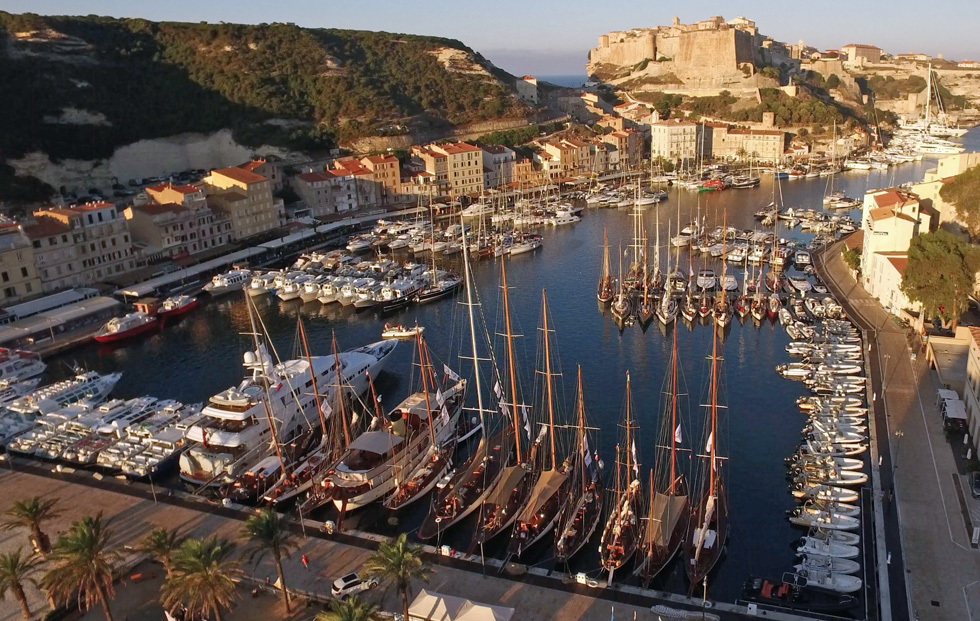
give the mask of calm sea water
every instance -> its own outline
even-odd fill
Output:
[[[626,210],[587,210],[579,224],[545,232],[545,247],[534,254],[515,257],[507,263],[514,331],[523,335],[517,346],[524,400],[535,399],[534,372],[542,289],[546,289],[557,343],[552,360],[563,372],[560,417],[573,413],[575,365],[581,365],[589,419],[599,430],[599,451],[611,475],[627,370],[632,376],[636,420],[640,427],[637,447],[644,472],[652,465],[659,416],[661,388],[670,352],[670,333],[659,330],[656,320],[645,333],[637,325],[620,332],[609,318],[598,311],[594,293],[600,263],[603,230],[608,231],[614,264],[620,243],[628,245],[632,223]],[[723,396],[727,404],[728,483],[731,500],[731,530],[727,553],[710,580],[710,598],[733,601],[747,574],[779,577],[794,561],[793,543],[804,533],[789,525],[784,512],[795,505],[787,489],[783,459],[796,450],[804,420],[793,403],[804,391],[803,385],[778,378],[773,366],[789,360],[784,348],[789,339],[782,328],[765,322],[759,329],[749,321],[744,327],[735,321],[719,346],[724,358]],[[162,331],[120,346],[89,345],[50,361],[53,374],[63,375],[73,363],[103,372],[124,371],[115,394],[124,397],[147,395],[198,402],[242,379],[241,356],[248,347],[248,318],[242,298],[234,296],[204,302],[201,309]],[[314,354],[329,354],[331,333],[343,349],[378,340],[384,320],[372,313],[358,313],[332,305],[285,303],[268,296],[258,302],[261,316],[282,358],[295,355],[296,317],[303,316]],[[652,245],[658,216],[662,244],[698,212],[706,214],[709,226],[720,225],[726,212],[729,226],[754,228],[753,214],[772,199],[772,176],[765,176],[761,188],[700,196],[686,190],[671,190],[669,200],[643,214]],[[470,363],[457,358],[469,353],[463,308],[456,299],[404,310],[393,321],[423,325],[435,364],[446,362],[470,376]],[[707,355],[711,347],[711,329],[701,326],[690,330],[681,325],[678,335],[681,368],[689,395],[686,440],[700,438]],[[867,190],[918,180],[933,161],[896,167],[886,172],[849,173],[836,177],[835,185],[855,197]],[[395,352],[377,386],[388,408],[410,392],[412,346],[404,343]],[[487,261],[473,266],[489,334],[503,331],[499,316],[499,262]],[[427,507],[419,503],[394,523],[379,508],[369,508],[348,518],[362,527],[385,532],[415,529]],[[780,183],[784,205],[820,208],[827,178]],[[657,581],[656,588],[686,592],[682,569],[676,561]],[[598,572],[597,544],[588,546],[573,564],[573,571]],[[472,522],[465,522],[446,535],[445,543],[464,550]],[[525,561],[550,568],[550,552],[543,546],[526,554]],[[501,554],[504,540],[487,546],[487,554]],[[804,237],[785,229],[780,235]],[[687,253],[680,261],[686,272]],[[977,142],[976,132],[967,141]]]

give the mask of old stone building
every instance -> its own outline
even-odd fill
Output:
[[[285,219],[285,212],[282,200],[273,198],[271,183],[267,178],[254,172],[237,167],[215,169],[204,179],[207,203],[214,209],[227,215],[231,222],[233,239],[242,240],[275,230],[283,224]]]
[[[17,303],[42,294],[42,284],[37,271],[34,252],[31,241],[25,234],[20,225],[5,216],[0,216],[0,304],[5,306]]]
[[[148,202],[136,202],[122,212],[128,221],[134,242],[143,246],[143,254],[148,260],[194,255],[229,243],[232,238],[232,222],[229,214],[213,209],[208,205],[203,185],[165,185],[146,187]]]

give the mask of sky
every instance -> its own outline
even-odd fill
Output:
[[[837,48],[848,43],[874,44],[891,53],[919,52],[959,60],[980,60],[980,0],[822,0],[818,2],[782,2],[747,0],[736,2],[689,0],[680,4],[645,0],[479,0],[282,0],[278,1],[228,0],[0,0],[0,10],[55,15],[97,14],[165,21],[256,23],[291,22],[301,26],[343,28],[434,35],[458,39],[510,73],[544,75],[584,75],[588,50],[596,45],[597,36],[610,31],[670,24],[675,15],[685,24],[720,14],[729,20],[739,15],[755,20],[761,33],[792,44],[800,40],[819,49]]]

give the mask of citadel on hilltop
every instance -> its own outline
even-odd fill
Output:
[[[789,46],[759,33],[754,21],[740,16],[727,22],[720,15],[693,24],[682,24],[676,16],[671,25],[611,32],[599,37],[598,46],[589,51],[588,75],[606,81],[641,73],[647,80],[666,84],[677,83],[693,88],[719,88],[752,80],[758,67],[775,66],[787,69],[800,67],[800,46]]]

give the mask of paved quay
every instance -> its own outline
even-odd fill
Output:
[[[53,540],[76,519],[102,511],[111,520],[114,532],[113,545],[128,548],[130,561],[139,561],[138,555],[132,553],[132,546],[156,527],[180,527],[192,536],[216,535],[236,540],[245,514],[201,502],[188,501],[156,492],[159,503],[137,486],[127,486],[114,479],[97,480],[89,473],[64,474],[49,472],[41,477],[41,469],[16,462],[11,470],[9,462],[0,467],[0,497],[7,502],[35,495],[59,499],[61,514],[45,528]],[[488,568],[487,575],[452,565],[463,565],[465,561],[431,556],[433,571],[427,588],[437,592],[515,608],[521,620],[563,619],[589,621],[606,621],[615,610],[616,618],[635,619],[702,618],[700,611],[688,616],[673,614],[681,611],[679,595],[670,601],[651,597],[651,592],[628,588],[604,589],[578,585],[554,589],[555,580],[536,573],[528,573],[516,578],[497,573],[496,568]],[[300,548],[283,564],[289,589],[325,602],[328,598],[330,584],[337,577],[360,568],[371,552],[371,545],[353,545],[354,538],[346,535],[330,537],[308,530],[309,538],[300,538]],[[275,570],[270,560],[257,563],[243,566],[251,578],[260,582],[275,581]],[[388,610],[398,610],[399,602],[396,590],[382,587],[369,592],[368,597]],[[704,619],[743,619],[745,609],[729,604],[714,604]],[[27,544],[23,531],[0,533],[0,552],[7,552]],[[19,620],[19,609],[11,602],[0,602],[0,621]],[[754,618],[796,621],[802,617],[770,611],[760,611]],[[47,604],[41,594],[31,587],[29,594],[33,610],[43,610]],[[670,606],[659,615],[650,610],[651,605]],[[124,604],[119,603],[112,608],[125,618]],[[299,559],[306,554],[310,567],[305,569]],[[120,486],[129,487],[131,492],[116,490]]]
[[[919,342],[910,347],[907,333],[851,275],[840,256],[841,246],[839,242],[817,257],[817,269],[856,324],[865,332],[872,385],[879,463],[873,465],[879,477],[881,494],[875,501],[883,509],[885,559],[892,620],[980,620],[980,551],[971,546],[970,512],[977,510],[977,501],[970,497],[966,473],[960,471],[953,450],[944,434],[941,417],[934,404],[938,387],[935,375],[928,367]]]

